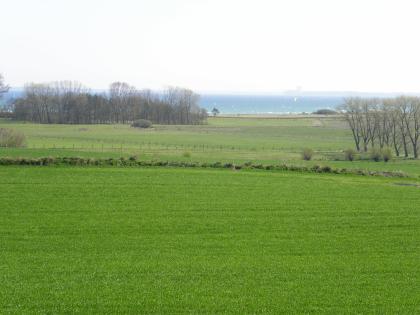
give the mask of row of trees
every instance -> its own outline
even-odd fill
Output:
[[[348,98],[340,108],[344,114],[352,133],[357,151],[366,151],[370,148],[380,148],[391,147],[395,152],[396,156],[404,155],[407,158],[411,154],[418,159],[419,151],[420,125],[420,97],[414,97],[400,96],[400,97],[384,99],[370,98]]]
[[[42,123],[85,124],[110,123],[129,123],[139,119],[146,119],[158,124],[200,124],[206,121],[207,112],[198,106],[199,96],[190,90],[176,87],[169,87],[161,93],[155,93],[150,90],[139,90],[125,82],[116,82],[111,84],[108,93],[96,94],[77,82],[61,81],[44,84],[29,83],[25,86],[23,96],[15,100],[13,104],[14,119]]]

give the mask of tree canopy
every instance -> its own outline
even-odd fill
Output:
[[[200,124],[206,121],[207,115],[206,111],[198,106],[199,96],[189,89],[174,87],[169,87],[161,93],[155,93],[150,90],[139,90],[125,82],[115,82],[111,84],[107,93],[95,94],[78,82],[61,81],[44,84],[29,83],[25,86],[23,96],[14,102],[13,110],[15,119],[40,123],[88,124],[107,123],[131,123],[138,119],[145,119],[157,124]]]

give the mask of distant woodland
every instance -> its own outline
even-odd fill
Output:
[[[158,124],[203,124],[207,118],[207,112],[198,106],[199,96],[189,89],[170,87],[159,93],[148,90],[139,90],[125,82],[115,82],[111,84],[107,93],[98,94],[85,87],[81,83],[68,81],[62,81],[44,84],[32,83],[25,85],[23,96],[13,101],[10,111],[11,111],[14,119],[39,123],[52,124],[91,124],[130,123],[138,119],[145,119]]]

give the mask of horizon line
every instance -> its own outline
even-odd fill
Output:
[[[347,90],[292,90],[288,90],[268,91],[256,91],[248,90],[250,91],[226,90],[192,90],[196,93],[202,95],[219,95],[254,96],[297,96],[295,97],[304,96],[325,96],[366,95],[411,95],[420,95],[420,91],[414,92],[404,92],[398,91],[389,92],[369,91]],[[10,86],[10,90],[23,90],[25,86]],[[107,91],[109,88],[91,88],[87,87],[92,91]],[[163,91],[165,88],[155,89],[146,88],[142,88],[138,90],[148,89],[158,91]]]

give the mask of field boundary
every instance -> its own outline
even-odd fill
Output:
[[[244,169],[274,171],[287,171],[315,173],[346,174],[368,176],[395,177],[402,178],[411,176],[401,171],[372,171],[361,169],[334,168],[327,165],[316,165],[308,167],[284,164],[270,165],[256,164],[249,162],[240,164],[216,162],[212,163],[200,162],[170,161],[143,161],[137,160],[137,157],[133,156],[128,158],[93,158],[71,157],[52,157],[30,158],[24,158],[0,157],[0,166],[93,166],[130,167],[168,167],[191,168],[207,168],[226,169],[239,170]]]

